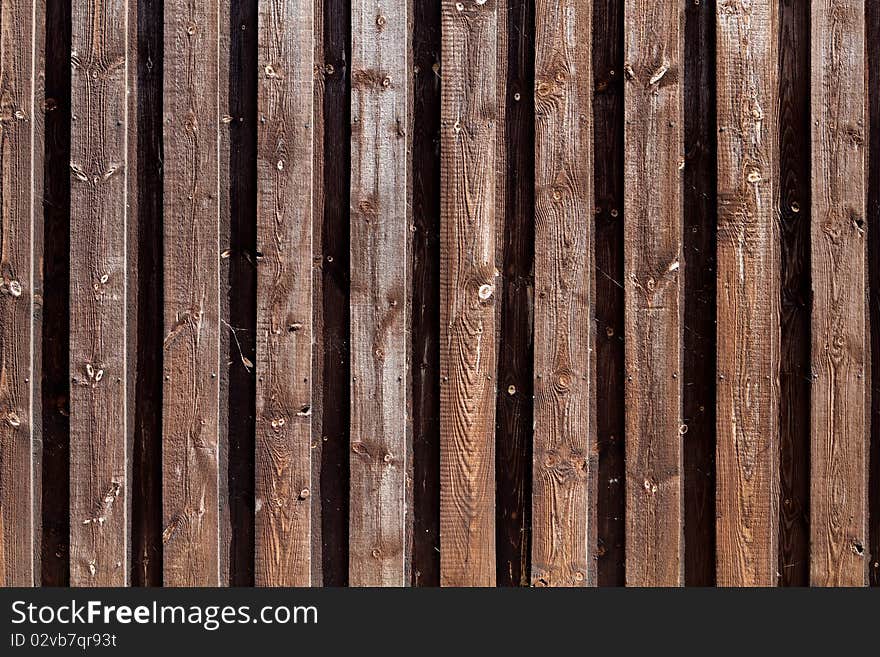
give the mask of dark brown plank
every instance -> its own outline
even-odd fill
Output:
[[[169,586],[218,585],[220,581],[219,527],[219,450],[218,375],[220,366],[219,235],[219,56],[219,10],[216,2],[194,2],[190,0],[165,0],[164,55],[164,291],[163,500],[164,584]]]
[[[716,140],[716,2],[686,2],[685,39],[684,119],[685,165],[683,173],[683,252],[687,268],[684,284],[683,337],[683,424],[688,428],[683,438],[685,586],[712,586],[715,582],[715,459],[716,325]]]
[[[880,586],[880,321],[870,321],[871,331],[871,437],[869,467],[869,544],[870,548],[869,579],[871,586]],[[880,40],[880,3],[868,2],[866,6],[867,57],[869,130],[868,217],[880,217],[880,141],[880,49],[876,45]],[[872,230],[868,234],[869,246],[868,264],[869,268],[870,318],[880,317],[880,231]]]
[[[411,346],[413,461],[413,509],[412,586],[438,586],[440,579],[439,525],[439,471],[440,449],[439,406],[439,353],[440,179],[440,84],[441,16],[440,5],[430,0],[416,0],[413,4],[413,64],[415,73],[412,103],[413,199],[412,220],[414,228],[411,252],[412,269]]]
[[[592,5],[586,0],[538,0],[536,5],[535,124],[535,407],[532,519],[532,585],[579,586],[594,584],[595,504],[595,459],[594,380],[592,302],[593,291],[592,224],[582,218],[593,216],[592,143],[592,95],[591,43],[577,36],[591,33]]]
[[[656,3],[645,0],[627,0],[625,5],[626,55],[625,65],[625,185],[624,258],[626,306],[625,338],[627,382],[626,390],[627,520],[627,585],[683,585],[681,406],[681,325],[682,223],[683,115],[682,111],[683,43],[683,8],[673,3]]]
[[[260,6],[258,173],[257,252],[257,373],[256,540],[255,581],[260,586],[308,586],[311,582],[311,473],[312,224],[313,26],[312,4],[290,0],[275,0]]]
[[[498,586],[525,586],[530,582],[533,403],[533,368],[534,222],[534,186],[520,183],[534,179],[534,66],[534,6],[526,0],[508,0],[504,33],[499,20],[498,58],[506,61],[504,76],[499,66],[499,103],[504,105],[503,139],[499,139],[499,182],[497,196],[500,218],[496,251],[501,264],[503,294],[497,316],[499,381],[497,393],[496,442],[496,571]]]
[[[441,470],[441,585],[493,585],[495,581],[494,440],[496,360],[495,346],[496,132],[497,95],[496,74],[496,7],[493,3],[471,4],[446,0],[442,3],[443,39],[443,83],[441,93]]]
[[[717,584],[724,586],[771,586],[776,584],[778,553],[778,455],[779,265],[774,186],[777,168],[775,150],[776,69],[774,31],[777,26],[773,1],[764,0],[747,5],[730,3],[719,5],[717,17],[718,223],[717,253],[718,269],[717,326],[718,333],[717,444]]]
[[[43,440],[42,479],[42,521],[41,578],[43,586],[69,586],[69,477],[69,293],[70,181],[70,44],[71,36],[70,3],[63,0],[46,0],[46,33],[51,35],[53,47],[46,51],[45,74],[45,127],[43,221],[43,239],[42,350],[41,395]]]
[[[810,143],[806,136],[810,134],[810,4],[794,0],[789,0],[779,4],[778,75],[779,112],[778,116],[779,176],[778,192],[781,272],[780,324],[781,328],[779,449],[780,465],[779,583],[783,586],[805,586],[809,584],[809,463],[810,441],[810,316],[811,294],[810,269]]]
[[[120,0],[103,4],[77,3],[72,10],[71,89],[70,346],[70,469],[70,580],[74,586],[119,586],[128,584],[128,514],[129,484],[127,474],[128,431],[127,420],[128,368],[127,354],[128,328],[126,318],[128,290],[127,232],[129,182],[127,93],[129,58],[127,2]]]
[[[866,145],[865,8],[863,0],[814,0],[811,15],[812,38],[812,189],[811,258],[813,287],[811,437],[811,584],[825,586],[859,586],[867,583],[867,495],[869,423],[868,379],[870,375],[867,296]]]
[[[38,310],[36,295],[40,281],[36,235],[42,228],[40,205],[42,156],[40,105],[37,83],[38,67],[42,60],[42,14],[38,17],[36,11],[43,3],[30,0],[14,0],[0,6],[0,586],[32,586],[39,583],[37,574],[39,549],[39,505],[35,497],[36,471],[34,457],[39,434],[39,418],[35,418],[35,382],[39,375],[35,360],[35,314]]]
[[[594,135],[595,227],[594,231],[596,340],[596,418],[598,461],[597,504],[597,585],[602,586],[622,586],[625,582],[625,531],[624,358],[623,211],[623,99],[624,93],[623,4],[615,0],[593,0],[593,49],[592,54],[594,85],[593,105]]]

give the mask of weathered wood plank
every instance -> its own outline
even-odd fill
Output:
[[[867,324],[866,153],[867,130],[865,60],[865,16],[863,0],[813,0],[811,18],[812,40],[812,196],[811,249],[813,285],[811,427],[811,583],[815,585],[859,586],[867,583],[867,465],[869,438],[869,373]]]
[[[169,586],[216,585],[220,582],[219,527],[218,416],[219,328],[219,120],[219,10],[216,1],[167,0],[165,4],[164,37],[164,285],[163,500],[164,584]]]
[[[129,483],[127,479],[127,324],[128,266],[126,256],[129,180],[128,141],[128,8],[125,0],[103,3],[75,3],[72,14],[71,105],[70,328],[70,584],[86,586],[124,586],[129,580],[127,549]]]
[[[772,0],[761,0],[753,3],[721,2],[717,8],[717,108],[718,137],[717,182],[718,197],[717,269],[717,433],[716,456],[717,543],[716,568],[717,584],[724,586],[769,586],[776,585],[778,557],[778,382],[780,339],[779,314],[779,260],[775,202],[776,156],[776,73],[775,44],[776,14]]]
[[[351,287],[351,423],[349,579],[352,586],[401,586],[408,582],[406,534],[407,414],[407,253],[408,249],[407,172],[409,133],[409,91],[408,2],[383,3],[372,0],[352,2],[351,193],[350,255]]]
[[[444,0],[441,7],[443,80],[441,92],[441,452],[441,585],[495,585],[494,441],[495,399],[495,314],[496,162],[496,8],[494,2],[466,4],[455,0]]]
[[[595,582],[594,538],[596,529],[594,380],[593,267],[592,92],[591,41],[581,36],[591,34],[592,4],[589,0],[540,0],[536,3],[535,78],[535,344],[534,367],[535,421],[532,513],[532,584],[555,586],[589,585]]]
[[[683,166],[682,97],[683,7],[675,3],[657,3],[646,0],[627,0],[625,7],[625,202],[624,232],[626,393],[627,519],[627,585],[679,585],[683,583],[682,500],[680,419],[681,413],[681,247],[682,243],[681,170]]]
[[[38,238],[35,234],[42,230],[41,189],[42,152],[37,81],[43,25],[42,1],[37,0],[14,0],[0,4],[0,586],[31,586],[39,584],[39,572],[35,567],[39,552],[38,521],[39,506],[35,494],[36,463],[34,459],[39,421],[35,416],[35,386],[39,379],[34,354],[36,295],[39,283]]]
[[[297,0],[273,0],[260,5],[259,26],[257,241],[257,354],[255,582],[262,586],[308,586],[311,582],[311,496],[312,248],[313,96],[313,3]]]

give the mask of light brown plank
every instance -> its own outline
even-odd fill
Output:
[[[867,584],[867,475],[870,401],[867,318],[867,287],[866,147],[867,139],[864,1],[860,0],[813,0],[811,13],[812,51],[811,111],[812,115],[812,194],[811,255],[813,298],[812,331],[811,446],[811,581],[813,585],[859,586]]]
[[[351,412],[349,582],[351,586],[403,586],[408,582],[406,514],[408,454],[407,443],[407,411],[408,313],[407,258],[409,235],[408,200],[409,80],[408,1],[355,0],[352,4],[351,190],[350,259],[351,285]]]
[[[535,11],[536,30],[535,133],[535,232],[534,452],[532,518],[532,585],[581,586],[595,583],[595,493],[596,445],[593,383],[596,369],[593,358],[594,326],[592,314],[593,272],[592,74],[591,51],[592,17],[592,0],[537,0]]]
[[[716,574],[718,586],[773,586],[777,583],[779,510],[778,505],[779,472],[778,459],[780,325],[779,320],[780,265],[774,191],[776,186],[776,12],[773,0],[763,0],[747,3],[725,1],[717,4],[717,117],[718,139],[717,327],[716,504]]]
[[[313,4],[304,0],[272,0],[261,4],[259,17],[258,124],[258,202],[257,225],[258,273],[257,321],[256,482],[255,578],[259,586],[307,586],[311,584],[311,501],[312,277],[313,111]]]
[[[678,3],[626,0],[624,21],[625,33],[625,168],[624,225],[626,416],[626,584],[646,586],[683,584],[681,409],[682,215],[681,170],[683,166],[683,6]]]
[[[216,1],[166,0],[164,28],[164,282],[163,501],[164,585],[169,586],[217,585],[220,581],[218,436],[219,308],[219,124],[220,118],[218,65],[220,20]]]
[[[31,586],[39,584],[38,557],[39,504],[34,492],[40,465],[33,459],[38,442],[39,418],[35,413],[35,386],[38,380],[34,318],[39,284],[38,233],[42,230],[41,189],[42,154],[38,67],[42,60],[43,4],[38,0],[11,0],[0,5],[0,586]]]
[[[72,4],[71,79],[70,354],[70,584],[77,586],[122,586],[128,582],[127,453],[127,274],[126,247],[129,187],[127,82],[128,72],[128,9],[126,0]]]
[[[441,494],[440,498],[441,586],[491,586],[495,584],[494,431],[496,375],[495,320],[496,277],[495,254],[496,220],[495,192],[496,166],[496,5],[490,1],[483,4],[444,0],[442,4],[441,177],[441,367]]]

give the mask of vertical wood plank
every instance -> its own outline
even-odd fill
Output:
[[[256,478],[255,579],[258,586],[307,586],[311,584],[311,506],[312,266],[313,95],[313,3],[298,0],[273,0],[260,4],[259,27],[257,241],[257,335]]]
[[[865,60],[865,9],[863,0],[812,0],[812,211],[811,240],[813,300],[812,330],[811,467],[811,584],[826,586],[859,586],[867,584],[867,454],[869,442],[869,372],[867,323],[866,154],[867,130]]]
[[[404,0],[391,1],[357,0],[352,3],[351,194],[350,263],[351,279],[351,423],[349,579],[352,586],[401,586],[408,582],[406,533],[407,413],[407,253],[408,249],[407,174],[409,131],[409,90],[408,3]]]
[[[682,243],[681,170],[683,166],[682,95],[683,7],[676,3],[657,3],[647,0],[627,0],[625,6],[625,199],[624,240],[625,310],[627,506],[626,565],[628,585],[679,585],[683,584],[681,409],[681,305]]]
[[[776,72],[775,45],[776,13],[772,0],[748,3],[719,2],[717,17],[718,228],[717,247],[718,270],[717,323],[717,443],[716,447],[717,551],[717,583],[722,586],[775,586],[778,561],[778,464],[779,266],[774,187],[777,170],[775,151]]]
[[[495,398],[495,260],[496,94],[496,4],[444,0],[442,4],[441,175],[441,519],[441,586],[493,586],[495,582],[494,443]]]
[[[594,327],[592,313],[593,282],[592,77],[590,40],[581,37],[592,33],[592,3],[587,0],[537,0],[535,12],[535,206],[535,419],[532,518],[532,584],[566,587],[595,583],[594,539],[596,528],[594,484],[596,464],[594,404]]]
[[[219,311],[219,100],[219,13],[217,1],[166,0],[164,27],[165,58],[164,63],[164,282],[163,501],[164,585],[169,586],[217,585],[220,581],[218,436]]]
[[[127,546],[128,539],[127,422],[127,239],[129,162],[128,157],[128,9],[126,0],[74,3],[72,15],[71,70],[71,117],[70,316],[70,583],[75,586],[123,586],[129,581]]]
[[[42,3],[37,0],[14,0],[0,4],[0,586],[32,586],[39,583],[39,575],[35,570],[35,558],[38,553],[35,489],[34,451],[35,445],[34,386],[39,377],[35,371],[34,342],[35,287],[39,278],[35,257],[36,231],[41,230],[40,182],[42,163],[38,113],[43,110],[37,102],[37,67],[43,57],[37,52],[42,42]]]

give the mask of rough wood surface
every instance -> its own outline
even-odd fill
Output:
[[[212,586],[220,583],[219,526],[219,418],[218,414],[219,332],[219,122],[219,15],[216,1],[166,0],[164,28],[164,175],[164,279],[163,500],[164,585],[169,586]]]
[[[126,0],[103,3],[76,3],[72,15],[71,91],[70,344],[70,517],[70,583],[75,586],[118,586],[127,584],[129,573],[127,553],[129,483],[127,479],[127,324],[126,319],[128,268],[126,252],[129,163],[127,138],[128,12]]]
[[[646,0],[627,0],[625,7],[625,124],[624,133],[625,179],[624,258],[626,309],[625,341],[627,381],[626,385],[627,525],[627,585],[678,585],[683,584],[681,408],[681,310],[682,242],[681,171],[683,167],[682,100],[683,9],[675,3],[657,3]]]
[[[592,76],[589,41],[580,35],[591,35],[592,5],[588,0],[537,0],[536,9],[535,128],[535,297],[534,416],[535,420],[532,515],[532,585],[576,586],[594,583],[595,481],[596,458],[594,401],[593,248],[592,215]]]
[[[311,3],[294,0],[274,0],[261,5],[260,16],[258,138],[257,291],[256,524],[256,584],[272,586],[308,586],[311,582],[311,496],[312,232],[313,20]]]
[[[31,586],[39,583],[39,573],[35,571],[35,557],[38,553],[37,522],[38,503],[35,497],[35,463],[33,459],[36,434],[34,387],[39,378],[34,359],[34,336],[35,290],[39,277],[35,255],[35,232],[41,230],[41,191],[42,145],[39,139],[39,127],[43,124],[36,114],[43,111],[37,97],[37,68],[42,59],[38,51],[42,42],[42,2],[34,0],[11,0],[0,5],[0,586]]]
[[[775,202],[776,166],[775,113],[776,109],[775,10],[772,0],[749,3],[719,2],[717,17],[718,228],[717,367],[717,444],[716,449],[717,583],[722,586],[771,586],[776,584],[778,537],[778,461],[779,265]]]
[[[351,287],[351,423],[349,576],[351,586],[403,586],[408,580],[406,547],[407,409],[407,255],[409,236],[407,202],[409,63],[407,2],[382,3],[370,0],[352,2],[351,193],[350,255]]]
[[[441,586],[495,585],[495,472],[494,435],[496,374],[495,370],[496,226],[495,184],[496,168],[496,9],[494,0],[479,4],[444,0],[441,7],[443,28],[441,110],[441,458]]]
[[[866,191],[867,135],[864,2],[860,0],[813,0],[811,17],[812,33],[812,277],[813,281],[811,431],[811,584],[826,586],[864,585],[867,581],[867,464],[869,437],[869,398],[870,364],[868,360],[867,306],[867,242]]]

